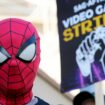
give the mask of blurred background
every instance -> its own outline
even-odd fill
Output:
[[[60,78],[61,80],[60,73],[61,75],[60,61],[59,38],[57,26],[57,15],[56,0],[0,0],[0,19],[8,18],[13,17],[19,18],[27,20],[31,22],[36,26],[40,36],[41,40],[41,59],[40,66],[39,70],[38,75],[34,84],[34,88],[33,89],[34,95],[38,96],[43,99],[50,103],[52,105],[72,105],[72,100],[75,95],[79,92],[83,90],[86,90],[91,92],[94,93],[95,87],[95,86],[88,87],[81,90],[76,90],[69,92],[65,93],[65,94],[60,92]],[[100,92],[105,93],[104,91],[104,87],[105,87],[102,82]]]

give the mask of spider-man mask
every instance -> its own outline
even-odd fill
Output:
[[[33,25],[29,22],[19,19],[13,18],[9,18],[11,19],[7,19],[0,21],[0,105],[24,105],[31,101],[32,97],[32,90],[33,82],[37,73],[38,65],[39,67],[40,57],[40,39],[36,30]]]

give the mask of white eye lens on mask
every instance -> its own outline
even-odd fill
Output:
[[[4,48],[0,46],[0,64],[1,64],[7,60],[11,57],[8,53]]]
[[[0,63],[2,63],[7,60],[7,56],[6,56],[0,52]]]
[[[30,61],[35,57],[36,47],[34,42],[33,44],[31,44],[24,49],[20,54],[18,57],[23,60],[28,61]]]

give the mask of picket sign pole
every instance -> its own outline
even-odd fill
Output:
[[[99,82],[95,83],[95,98],[96,104],[94,105],[105,105],[104,101],[104,97],[103,92],[102,82]]]

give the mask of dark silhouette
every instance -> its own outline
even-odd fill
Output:
[[[74,97],[73,101],[73,105],[95,105],[95,100],[94,96],[90,93],[86,91],[82,91],[84,92],[81,92]]]

